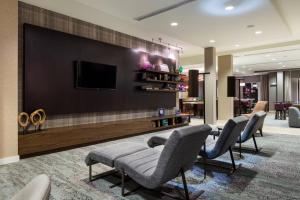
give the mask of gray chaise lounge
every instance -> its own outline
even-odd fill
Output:
[[[248,121],[248,118],[244,116],[240,116],[229,120],[228,121],[225,125],[220,134],[220,136],[217,141],[213,144],[205,145],[205,149],[204,146],[200,151],[199,155],[206,159],[214,159],[222,155],[228,151],[229,150],[231,157],[233,171],[237,170],[236,169],[232,153],[232,148],[235,144],[239,137],[241,133],[244,129]],[[162,145],[167,141],[168,135],[163,135],[159,136],[154,136],[148,141],[148,145],[151,147],[156,147],[154,146]]]
[[[289,126],[291,127],[300,128],[300,112],[298,108],[294,107],[290,107],[289,110],[289,114],[288,112],[289,118]]]
[[[90,168],[90,172],[91,172],[91,165],[97,163],[103,163],[115,167],[116,170],[121,173],[122,177],[121,186],[122,184],[122,195],[125,196],[124,185],[124,177],[127,175],[142,186],[149,189],[159,188],[163,184],[175,178],[180,174],[182,177],[185,194],[185,199],[190,199],[184,173],[192,167],[201,147],[204,143],[211,129],[208,125],[202,125],[200,126],[186,127],[179,130],[175,130],[167,141],[162,151],[155,148],[148,148],[138,144],[130,144],[124,145],[124,143],[118,144],[118,148],[111,146],[103,148],[100,148],[96,151],[91,152],[86,159],[86,163]],[[127,153],[130,151],[137,151],[133,153]],[[120,151],[123,155],[117,155]],[[90,180],[92,180],[91,173],[90,173]],[[109,154],[109,150],[114,153]]]
[[[215,144],[208,145],[201,149],[200,153],[199,154],[204,160],[209,159],[209,160],[217,158],[221,156],[227,152],[228,150],[230,153],[230,157],[231,157],[233,172],[234,170],[235,172],[236,168],[232,151],[232,148],[236,143],[241,133],[244,129],[248,121],[248,118],[244,116],[240,116],[229,120],[228,121],[225,125],[222,131]],[[203,163],[206,164],[208,163]]]
[[[247,141],[252,138],[254,143],[256,153],[259,152],[259,149],[258,149],[255,137],[255,134],[260,128],[263,123],[266,116],[266,112],[262,111],[255,113],[250,119],[247,124],[245,128],[242,132],[241,135],[237,141],[238,144],[239,142],[239,147],[240,155],[242,149],[241,144]]]

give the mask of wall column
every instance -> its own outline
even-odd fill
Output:
[[[228,85],[227,82],[227,78],[228,76],[232,76],[233,72],[233,56],[231,55],[226,55],[222,56],[219,56],[218,59],[218,119],[221,120],[227,120],[233,117],[233,97],[227,97],[227,89]]]
[[[1,0],[0,13],[0,22],[1,26],[0,31],[0,165],[5,164],[19,160],[18,152],[18,128],[17,124],[18,100],[18,0]]]
[[[215,124],[216,122],[216,71],[216,49],[213,47],[208,47],[204,49],[204,64],[205,72],[211,73],[206,75],[205,76],[205,120],[206,124]]]
[[[285,90],[284,85],[284,73],[283,71],[279,71],[278,73],[277,71],[277,101],[279,102],[283,102],[284,100],[284,88]]]

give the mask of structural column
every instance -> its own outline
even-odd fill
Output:
[[[205,72],[210,73],[205,75],[205,123],[208,124],[215,124],[216,122],[216,82],[217,78],[216,73],[216,51],[214,47],[208,47],[204,49],[204,64]]]
[[[233,56],[231,55],[225,55],[223,56],[219,56],[218,59],[218,119],[221,120],[227,120],[233,117],[233,97],[227,97],[227,89],[228,85],[227,81],[227,77],[233,75]]]
[[[18,130],[17,126],[18,98],[18,0],[1,0],[0,13],[0,26],[1,24],[0,33],[0,165],[19,160],[18,159]]]

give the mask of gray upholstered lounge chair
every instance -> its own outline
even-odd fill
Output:
[[[289,125],[290,127],[294,127],[299,128],[300,126],[300,112],[298,108],[294,107],[290,107],[289,110],[289,114],[288,112],[289,118]]]
[[[247,123],[248,119],[248,118],[244,116],[240,116],[229,120],[228,121],[225,125],[222,131],[215,144],[207,146],[207,145],[202,148],[199,154],[199,155],[203,157],[206,162],[206,159],[214,159],[224,154],[228,151],[230,152],[233,170],[235,172],[236,168],[232,152],[232,148],[235,144],[239,137],[241,133],[244,129]]]
[[[189,127],[177,130],[174,131],[166,142],[162,151],[152,148],[145,150],[119,158],[115,162],[115,168],[121,172],[122,176],[122,195],[124,195],[124,176],[127,175],[144,187],[150,189],[154,189],[159,187],[163,184],[175,178],[181,173],[185,194],[185,199],[190,199],[189,195],[184,172],[190,169],[193,165],[197,157],[200,148],[204,143],[211,129],[208,125],[202,125],[198,126]]]
[[[51,186],[49,177],[47,175],[43,174],[36,177],[30,182],[20,191],[11,199],[13,200],[48,200],[50,195]]]
[[[252,138],[254,143],[256,152],[258,152],[257,143],[256,144],[255,134],[259,129],[263,123],[266,115],[266,112],[262,111],[259,111],[252,116],[246,125],[246,126],[241,135],[237,141],[238,144],[239,142],[239,148],[240,153],[241,155],[241,149],[242,151],[241,144],[247,141]]]
[[[258,130],[261,136],[263,137],[263,127],[265,119],[267,115],[267,113],[263,111],[260,111],[266,113],[260,118],[258,128],[259,126]]]

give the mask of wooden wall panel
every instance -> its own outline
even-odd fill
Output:
[[[19,70],[18,98],[19,112],[23,110],[23,47],[23,24],[26,23],[64,32],[104,42],[129,48],[138,48],[142,47],[151,52],[158,51],[164,54],[166,47],[156,44],[152,45],[152,42],[144,40],[128,35],[103,27],[76,19],[71,17],[54,12],[28,4],[19,1]],[[152,116],[156,114],[156,110],[127,110],[129,111],[115,112],[87,113],[83,114],[73,114],[53,116],[49,117],[45,126],[46,128],[67,126],[71,126],[79,124],[83,124],[118,120],[123,119],[132,119]],[[173,114],[176,109],[170,109],[166,110],[166,114]],[[173,53],[178,54],[178,51]]]

